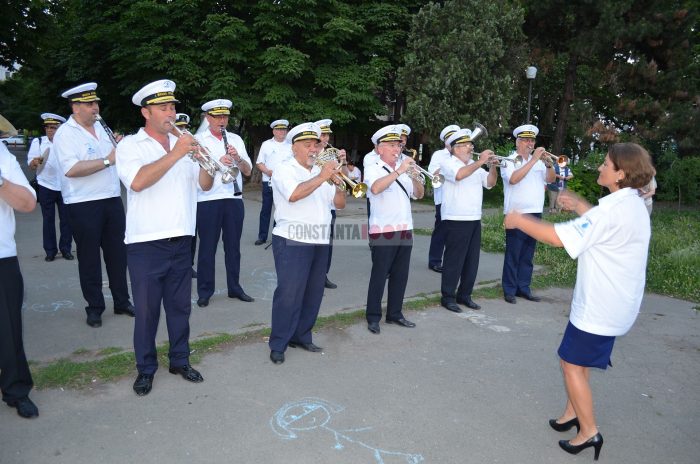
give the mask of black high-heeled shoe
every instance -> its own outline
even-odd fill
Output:
[[[580,429],[580,425],[577,417],[574,418],[564,423],[558,423],[556,419],[550,419],[549,424],[555,431],[560,432],[564,432],[570,430],[574,425],[577,429],[577,433]]]
[[[584,449],[590,447],[594,447],[595,454],[594,455],[594,460],[597,461],[599,457],[601,449],[603,445],[603,438],[601,434],[597,432],[597,434],[585,442],[579,445],[573,445],[567,440],[560,440],[559,445],[563,450],[571,454],[575,455]]]

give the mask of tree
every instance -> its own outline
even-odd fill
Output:
[[[436,136],[445,125],[457,123],[469,128],[474,121],[482,122],[494,135],[509,124],[509,112],[516,75],[521,72],[523,10],[511,1],[483,2],[475,0],[451,0],[443,4],[431,3],[423,7],[413,20],[404,65],[399,69],[398,87],[406,93],[407,108],[405,117],[410,123]]]

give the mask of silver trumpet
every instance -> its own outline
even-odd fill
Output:
[[[514,168],[520,168],[524,161],[521,155],[517,155],[513,158],[496,155],[495,154],[490,156],[488,164],[490,166],[495,166],[503,168],[507,167],[507,163],[512,163]],[[478,160],[479,156],[478,154],[474,154],[475,160]]]
[[[432,174],[427,170],[423,168],[415,161],[410,165],[411,169],[409,169],[406,173],[410,178],[424,184],[427,178],[431,179],[431,181],[433,188],[437,188],[441,187],[445,180],[444,175],[440,174]],[[402,154],[402,157],[407,156]]]
[[[192,161],[197,162],[203,170],[205,170],[211,177],[215,177],[217,171],[222,172],[219,166],[221,163],[216,163],[206,148],[200,145],[195,138],[195,149],[189,152],[188,155]],[[183,131],[177,127],[173,121],[168,121],[172,128],[172,131],[179,137],[190,131]],[[224,180],[222,174],[222,182],[226,183]]]

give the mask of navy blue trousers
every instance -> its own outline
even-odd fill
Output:
[[[446,233],[444,225],[441,218],[441,205],[435,205],[435,220],[433,232],[432,231],[429,252],[429,261],[428,259],[429,266],[442,266],[443,262],[443,252],[445,248]]]
[[[518,229],[506,229],[506,246],[502,277],[502,286],[504,295],[508,295],[513,296],[517,293],[525,293],[529,295],[533,269],[533,259],[537,241]],[[541,213],[529,213],[533,216],[541,218]]]
[[[460,221],[444,220],[443,224],[446,233],[445,248],[441,281],[441,287],[442,303],[455,303],[457,298],[464,299],[471,297],[479,265],[481,234],[481,221]]]
[[[334,227],[336,220],[336,210],[332,208],[331,212],[332,220],[331,218],[330,229],[329,249],[328,256],[328,261],[326,271],[327,275],[330,270],[332,259],[333,246],[334,234]]]
[[[243,200],[233,199],[216,200],[197,202],[197,233],[199,237],[199,244],[197,274],[197,283],[198,297],[207,299],[211,297],[215,290],[215,258],[219,239],[223,239],[227,285],[229,295],[236,296],[242,294],[243,290],[239,283],[240,275],[240,262],[241,258],[240,245],[244,216]]]
[[[306,244],[273,235],[272,243],[277,279],[277,286],[273,298],[269,346],[272,351],[284,352],[289,342],[312,343],[312,330],[317,318],[323,295],[329,245]]]
[[[65,253],[71,252],[72,244],[72,230],[69,223],[67,210],[62,198],[61,192],[52,190],[41,185],[37,185],[37,198],[40,204],[43,218],[43,247],[47,256],[56,256],[58,252]],[[60,237],[57,247],[55,220],[55,214],[58,208]]]
[[[155,338],[159,322],[161,303],[164,309],[169,339],[169,355],[170,367],[179,367],[189,363],[189,319],[191,311],[191,279],[190,250],[191,236],[185,236],[172,241],[167,239],[131,244],[127,245],[128,265],[136,313],[133,338],[136,362],[138,372],[144,374],[155,374],[158,365]]]
[[[34,386],[24,350],[22,332],[22,316],[21,312],[24,288],[21,274],[17,257],[0,258],[0,389],[3,401],[10,402],[26,397]]]
[[[101,249],[103,254],[111,292],[115,308],[126,308],[129,304],[129,295],[126,274],[126,247],[124,243],[125,233],[125,212],[120,196],[106,199],[69,204],[66,206],[76,245],[81,290],[87,303],[86,312],[93,315],[101,315],[105,308],[105,300],[102,292]]]
[[[273,203],[273,194],[271,182],[262,182],[262,205],[259,218],[259,225],[258,240],[267,241]]]
[[[372,267],[368,289],[366,308],[366,318],[368,322],[380,322],[382,313],[381,302],[388,275],[388,292],[386,320],[397,320],[403,318],[402,307],[409,271],[410,259],[413,243],[412,230],[382,234],[370,234],[370,244],[372,256]]]

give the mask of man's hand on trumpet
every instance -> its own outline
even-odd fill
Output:
[[[479,165],[492,165],[494,164],[492,158],[495,154],[492,150],[487,149],[481,152],[477,161]],[[497,160],[495,160],[496,165],[501,163]]]
[[[322,166],[320,176],[323,180],[327,181],[329,180],[339,186],[343,181],[337,174],[340,170],[341,167],[339,163],[333,160],[327,162]]]
[[[171,153],[179,159],[185,156],[190,152],[194,153],[195,157],[199,158],[200,156],[199,150],[197,148],[198,146],[193,136],[188,132],[184,132],[178,139],[171,151]]]

